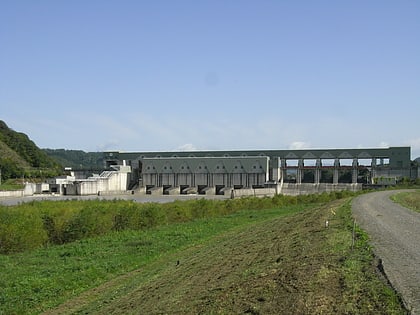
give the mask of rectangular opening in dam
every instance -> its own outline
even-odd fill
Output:
[[[361,166],[371,166],[372,164],[372,159],[358,159],[358,165]]]
[[[376,159],[376,165],[379,166],[388,166],[390,163],[390,159],[388,158],[380,158]]]
[[[330,167],[334,166],[335,160],[333,159],[322,159],[321,161],[321,165],[324,167]]]
[[[286,162],[286,167],[298,167],[299,160],[295,159],[287,159]]]
[[[205,191],[208,186],[206,185],[199,185],[197,186],[198,190],[198,194],[204,195],[205,193]]]
[[[304,167],[315,167],[317,163],[317,160],[315,159],[304,159],[303,161]]]
[[[216,195],[223,195],[224,193],[223,189],[226,187],[223,185],[216,185]]]
[[[285,172],[286,177],[284,178],[284,182],[289,183],[296,183],[297,181],[297,169],[286,169]]]
[[[351,167],[353,164],[353,159],[341,159],[339,160],[340,166],[347,167]]]

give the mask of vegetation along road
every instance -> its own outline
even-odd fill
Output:
[[[81,200],[132,200],[136,202],[143,203],[147,203],[151,202],[158,203],[168,203],[177,200],[181,201],[198,199],[202,199],[204,195],[163,195],[159,196],[143,195],[139,195],[115,195],[103,196],[89,195],[85,196],[57,195],[38,195],[22,197],[0,198],[0,205],[11,206],[17,205],[21,203],[36,201],[43,201],[47,200],[52,201]],[[223,195],[217,195],[213,196],[208,196],[204,197],[207,199],[222,200],[230,198]]]
[[[393,202],[389,197],[397,192],[393,191],[384,191],[370,194],[361,195],[353,201],[352,206],[353,215],[357,223],[370,235],[375,254],[381,259],[384,270],[390,282],[398,292],[400,292],[405,303],[411,314],[420,314],[420,213],[405,208]]]
[[[388,314],[403,315],[407,314],[397,294],[377,275],[378,259],[373,255],[367,234],[353,224],[351,202],[354,195],[349,192],[336,192],[327,194],[296,196],[278,195],[272,198],[244,198],[221,200],[204,199],[154,203],[133,202],[129,200],[63,200],[22,203],[14,206],[0,205],[0,314],[251,314]]]

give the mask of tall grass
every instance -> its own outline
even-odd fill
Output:
[[[63,244],[95,236],[101,236],[114,231],[133,230],[144,230],[159,226],[175,223],[185,222],[197,219],[215,217],[233,213],[246,209],[265,209],[282,207],[287,205],[323,202],[348,196],[350,192],[335,192],[316,195],[290,196],[278,195],[272,198],[258,198],[254,197],[229,200],[212,200],[202,199],[186,201],[177,201],[165,204],[151,203],[137,203],[133,201],[121,200],[104,201],[100,200],[76,201],[35,201],[14,206],[0,206],[0,253],[5,254],[20,252],[50,245]]]
[[[420,212],[420,190],[417,190],[409,192],[404,192],[396,194],[391,197],[393,201],[399,203],[405,207],[406,207],[415,211]]]
[[[41,312],[104,282],[117,276],[145,266],[163,255],[170,255],[186,247],[204,243],[220,233],[284,215],[292,214],[309,208],[310,205],[340,198],[351,194],[347,192],[343,194],[336,193],[295,197],[277,196],[273,198],[247,198],[234,200],[214,201],[205,199],[165,204],[138,204],[128,201],[98,201],[35,202],[12,207],[0,207],[0,235],[5,227],[14,233],[19,241],[14,241],[0,236],[1,245],[7,239],[9,243],[6,248],[12,249],[6,254],[0,255],[0,314],[33,314]],[[360,290],[354,290],[353,283],[367,285],[358,278],[352,278],[357,270],[367,270],[372,256],[364,235],[357,231],[357,241],[354,254],[348,254],[349,232],[352,226],[350,219],[350,205],[346,202],[345,211],[337,211],[337,215],[344,224],[327,239],[329,254],[348,257],[343,261],[344,284],[349,287],[347,299],[350,305],[355,298],[353,292],[360,295]],[[365,263],[355,270],[352,266],[362,259]],[[363,247],[368,251],[360,256],[359,250]],[[357,313],[357,309],[349,308],[347,313]],[[378,282],[372,282],[373,289],[380,287]],[[38,237],[34,234],[38,230]],[[62,244],[58,246],[49,245]]]
[[[339,228],[333,233],[327,236],[328,251],[330,255],[340,257],[340,273],[342,277],[343,292],[341,310],[337,313],[350,314],[362,314],[361,310],[367,313],[375,313],[375,309],[379,304],[386,311],[385,314],[404,314],[401,297],[379,277],[376,270],[377,268],[375,259],[368,234],[361,229],[358,225],[355,225],[351,215],[351,201],[349,200],[336,210],[336,222]],[[354,246],[347,246],[352,242],[351,237],[354,237]]]
[[[145,266],[163,256],[167,256],[179,251],[183,248],[205,243],[209,239],[224,232],[275,217],[292,214],[303,210],[309,207],[304,205],[294,205],[279,209],[263,210],[246,210],[215,218],[204,218],[186,222],[164,225],[143,231],[128,230],[111,232],[104,236],[89,238],[62,245],[36,249],[31,251],[5,255],[0,255],[0,314],[37,314],[85,291],[117,276]]]

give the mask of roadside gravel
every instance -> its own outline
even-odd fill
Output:
[[[384,191],[367,194],[360,196],[354,199],[352,205],[352,212],[357,224],[369,234],[376,255],[382,260],[382,264],[387,277],[394,288],[400,293],[407,308],[413,314],[420,314],[420,213],[415,212],[405,208],[393,202],[390,198],[391,195],[400,191]]]

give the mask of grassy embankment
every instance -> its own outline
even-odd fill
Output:
[[[0,191],[7,191],[20,190],[24,189],[24,184],[22,184],[22,179],[9,179],[7,180],[2,180],[1,183],[0,187]]]
[[[413,190],[415,191],[408,192],[404,192],[396,194],[391,197],[393,201],[394,201],[402,205],[407,208],[411,209],[417,212],[420,212],[420,190]]]
[[[202,200],[184,203],[178,202],[167,205],[140,205],[123,201],[101,202],[46,202],[0,208],[0,245],[5,245],[5,233],[15,233],[24,245],[8,243],[8,254],[0,255],[0,314],[23,314],[38,313],[67,301],[55,313],[72,313],[76,311],[94,313],[135,312],[141,309],[157,313],[164,307],[166,312],[183,312],[223,313],[254,312],[275,313],[285,307],[291,312],[311,313],[319,311],[334,313],[388,313],[403,314],[398,297],[378,279],[372,264],[373,257],[365,234],[357,229],[355,246],[352,251],[352,224],[349,200],[326,203],[327,199],[335,199],[336,195],[324,196],[317,200],[292,197],[219,201]],[[140,292],[150,292],[150,285],[155,285],[155,293],[144,298]],[[329,228],[324,227],[326,218],[330,221]]]

